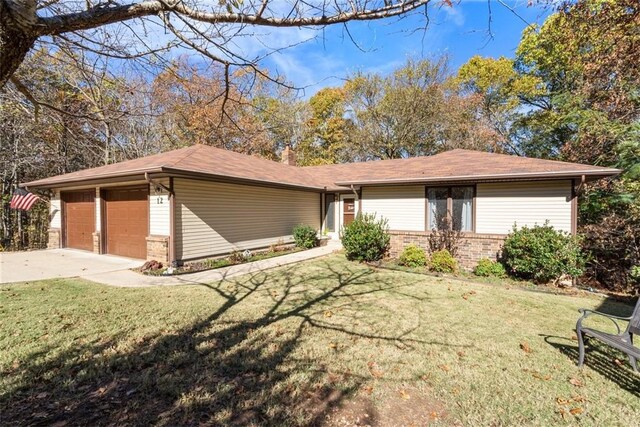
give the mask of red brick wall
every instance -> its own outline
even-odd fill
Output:
[[[456,259],[464,269],[473,269],[481,258],[487,258],[496,260],[500,253],[504,241],[506,237],[505,235],[477,234],[464,234],[459,243]],[[390,231],[391,238],[389,255],[394,258],[399,256],[406,245],[414,244],[424,249],[429,253],[429,238],[430,232],[418,232]]]

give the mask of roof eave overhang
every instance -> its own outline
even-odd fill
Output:
[[[104,183],[105,181],[112,182],[123,182],[142,179],[143,181],[145,173],[149,174],[162,172],[162,167],[149,168],[130,170],[114,173],[97,174],[95,175],[69,178],[51,179],[43,179],[20,184],[20,187],[26,188],[39,189],[62,188],[82,185],[87,185]]]
[[[533,173],[503,174],[455,176],[429,177],[402,178],[392,179],[352,180],[354,181],[336,181],[335,185],[343,187],[373,185],[395,185],[429,183],[459,183],[482,182],[517,181],[535,180],[580,179],[583,175],[587,181],[591,181],[620,174],[623,171],[616,169],[612,169],[605,171],[579,171],[557,172]]]
[[[198,172],[166,167],[157,167],[124,171],[118,173],[100,174],[96,175],[55,180],[45,179],[20,184],[21,187],[25,187],[33,189],[46,189],[72,187],[76,187],[79,185],[98,185],[106,182],[113,183],[141,180],[145,180],[145,174],[148,174],[150,178],[173,177],[178,177],[200,179],[222,182],[245,184],[281,188],[288,188],[302,190],[310,190],[316,192],[324,191],[324,187],[314,186],[294,183],[278,182],[267,180],[251,179],[242,177]]]

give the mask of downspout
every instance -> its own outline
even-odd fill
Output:
[[[351,190],[355,196],[355,200],[357,200],[358,204],[358,212],[356,216],[356,217],[360,215],[362,208],[362,202],[360,196],[356,190],[353,184],[350,185]]]
[[[586,182],[586,176],[583,174],[581,177],[580,183],[576,189],[575,183],[575,179],[572,183],[572,198],[571,202],[572,218],[571,217],[572,223],[572,234],[576,235],[578,231],[578,226],[577,222],[578,214],[578,198],[579,194],[583,191],[584,186]],[[574,276],[572,279],[572,286],[575,287],[578,285],[578,279]]]
[[[579,187],[578,186],[578,191],[576,192],[576,196],[581,192],[586,182],[586,175],[583,174],[581,177],[581,181]]]
[[[173,196],[173,194],[172,190],[161,183],[157,183],[152,180],[149,176],[149,172],[145,172],[144,175],[146,181],[150,184],[157,188],[161,188],[163,189],[172,196]]]

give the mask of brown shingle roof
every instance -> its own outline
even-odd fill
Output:
[[[145,173],[154,174],[160,173],[167,174],[193,174],[252,182],[260,182],[268,184],[317,189],[321,189],[300,168],[256,157],[204,145],[194,145],[189,147],[127,161],[56,176],[26,183],[25,186],[50,188],[60,184],[78,183],[84,181],[130,176],[141,176]]]
[[[460,149],[456,149],[431,156],[357,163],[309,167],[305,168],[315,178],[317,183],[323,186],[340,186],[389,183],[475,181],[482,180],[557,178],[564,177],[579,177],[583,175],[595,179],[620,173],[617,169],[580,164]]]
[[[426,157],[307,167],[297,167],[204,145],[196,145],[189,147],[151,156],[57,176],[27,183],[24,186],[49,188],[83,181],[142,175],[146,173],[161,173],[171,175],[197,175],[214,179],[219,178],[320,190],[324,188],[331,190],[340,190],[352,185],[405,183],[412,182],[452,182],[490,180],[557,178],[586,176],[592,179],[619,174],[619,170],[610,168],[458,149]]]

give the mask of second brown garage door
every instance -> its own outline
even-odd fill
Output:
[[[148,186],[140,187],[106,190],[104,197],[105,201],[106,253],[140,259],[145,259],[147,250],[146,239],[148,232]]]

